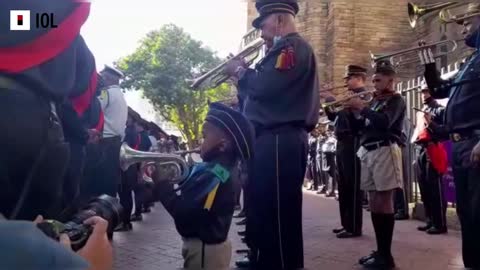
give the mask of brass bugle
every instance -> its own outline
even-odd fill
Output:
[[[175,177],[170,181],[177,182],[181,181],[187,177],[189,173],[189,168],[186,162],[180,155],[174,154],[161,153],[153,152],[147,152],[135,150],[131,148],[125,143],[123,143],[120,150],[120,168],[125,171],[134,164],[148,162],[148,163],[153,162],[159,166],[174,165],[177,169]]]
[[[370,103],[373,99],[375,91],[376,90],[368,90],[370,91],[365,91],[358,93],[349,95],[342,99],[336,101],[325,103],[322,104],[322,108],[325,110],[327,109],[334,112],[338,112],[346,107],[344,106],[346,102],[353,98],[361,98],[366,103]]]
[[[389,53],[383,54],[374,54],[370,52],[372,63],[373,68],[377,62],[383,60],[389,60],[393,66],[398,66],[420,61],[419,60],[418,52],[427,49],[437,48],[440,46],[447,44],[451,45],[451,49],[446,52],[440,53],[433,56],[435,58],[437,58],[451,53],[455,51],[458,47],[458,42],[464,39],[457,40],[445,40],[437,42],[430,44],[423,42],[424,41],[419,42],[419,46],[417,46]],[[412,53],[414,55],[406,60],[401,57]]]

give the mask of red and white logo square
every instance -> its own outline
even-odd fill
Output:
[[[10,13],[10,30],[23,31],[31,30],[30,29],[30,10],[11,10]]]

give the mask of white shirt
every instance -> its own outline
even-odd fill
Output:
[[[125,134],[126,123],[128,114],[128,106],[125,100],[123,93],[121,89],[118,85],[113,85],[103,90],[99,98],[104,115],[104,124],[103,137],[107,138],[109,137],[120,136],[123,141]]]
[[[159,148],[158,150],[158,143],[155,137],[151,135],[150,134],[149,138],[151,142],[152,146],[150,150],[152,152],[158,152]]]

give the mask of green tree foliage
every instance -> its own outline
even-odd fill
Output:
[[[140,45],[134,53],[120,60],[116,65],[125,72],[126,77],[122,84],[125,89],[142,90],[145,97],[150,100],[157,112],[166,120],[173,122],[186,139],[189,146],[193,147],[201,134],[201,127],[208,109],[208,101],[223,100],[231,95],[230,86],[224,84],[214,89],[209,89],[202,91],[191,91],[188,80],[196,77],[201,73],[217,66],[222,61],[210,49],[203,47],[201,42],[194,39],[180,28],[174,25],[165,25],[160,30],[152,31],[141,41]]]

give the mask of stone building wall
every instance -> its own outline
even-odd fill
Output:
[[[419,20],[415,29],[414,28],[415,41],[424,40],[428,43],[434,43],[443,40],[451,39],[454,40],[462,39],[462,26],[455,24],[447,24],[447,25],[440,23],[439,16],[438,17],[439,10],[431,12],[430,14],[424,16]],[[436,60],[439,67],[444,67],[455,62],[463,59],[470,54],[472,50],[465,46],[463,42],[457,42],[458,46],[456,51]],[[427,5],[437,3],[439,1],[425,0],[419,0],[414,3],[421,5]],[[423,72],[423,66],[417,66],[416,71],[416,75],[421,76]],[[444,46],[443,50],[447,51],[450,47]],[[416,42],[412,42],[411,46],[417,46]],[[466,1],[456,1],[459,2],[468,2]]]
[[[319,70],[319,75],[321,82],[337,86],[342,84],[345,66],[349,64],[356,64],[365,66],[371,69],[370,51],[375,54],[382,54],[417,46],[419,40],[425,40],[428,44],[444,39],[461,39],[461,27],[455,24],[443,25],[439,22],[437,11],[423,17],[419,20],[415,29],[411,28],[408,21],[407,0],[299,0],[300,11],[297,17],[297,24],[299,32],[311,43],[316,53]],[[423,73],[423,68],[418,62],[399,69],[399,81],[406,80],[419,76]],[[459,47],[456,52],[438,60],[439,66],[445,66],[463,58],[471,52],[459,41]],[[254,0],[248,0],[248,18],[247,27],[251,28],[251,22],[257,15],[254,4]],[[438,0],[416,0],[415,3],[419,5],[438,3]],[[340,89],[334,95],[343,90]]]

